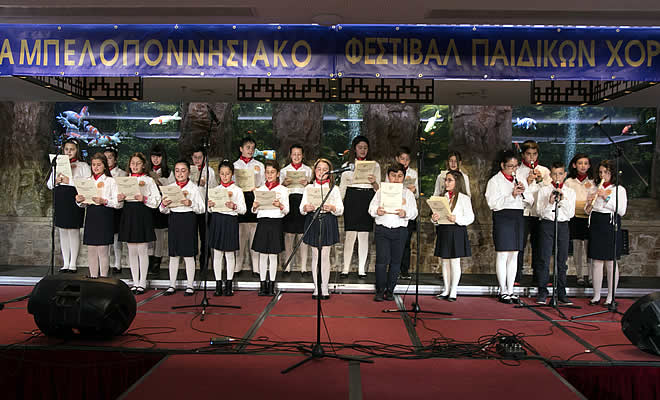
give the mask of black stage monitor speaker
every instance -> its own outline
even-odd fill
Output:
[[[128,286],[121,280],[106,278],[91,279],[61,274],[45,276],[34,288],[28,303],[28,312],[34,315],[35,323],[44,334],[50,336],[65,337],[77,334],[88,337],[108,337],[120,335],[126,331],[132,322],[136,314],[136,301]]]
[[[623,331],[626,337],[635,345],[643,351],[660,356],[660,292],[656,292],[645,296],[636,301],[625,313],[621,321]]]

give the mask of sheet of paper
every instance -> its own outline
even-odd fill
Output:
[[[355,161],[355,168],[353,176],[353,184],[368,184],[370,183],[368,179],[369,175],[375,175],[376,163],[375,161]],[[376,177],[377,181],[380,177]]]
[[[58,176],[61,175],[68,177],[71,182],[72,178],[72,172],[70,163],[69,159],[67,155],[57,155],[56,168],[56,172]],[[49,158],[51,163],[55,157],[55,154],[49,154]]]
[[[100,192],[101,192],[97,186],[97,182],[91,179],[87,178],[75,178],[74,183],[77,193],[85,197],[84,204],[97,204],[91,199],[94,197],[98,197]],[[99,182],[100,185],[104,182]]]
[[[162,194],[163,200],[172,200],[168,207],[173,208],[181,207],[184,205],[180,202],[185,199],[182,189],[177,186],[173,186],[167,185],[169,186],[161,186],[160,189]]]
[[[124,194],[127,201],[135,201],[134,196],[141,193],[140,188],[138,184],[138,179],[135,177],[117,177],[114,178],[117,185],[119,194]]]
[[[299,182],[302,180],[307,180],[307,175],[306,177],[305,171],[301,170],[299,171],[286,171],[286,178],[291,179],[292,181],[288,188],[301,188],[305,187],[306,184],[304,185]]]
[[[273,191],[268,191],[258,190],[254,191],[255,197],[255,202],[259,202],[259,206],[258,210],[266,210],[277,209],[277,207],[272,204],[276,199],[277,192]]]
[[[226,202],[230,201],[229,192],[227,189],[221,186],[219,186],[208,190],[209,200],[215,203],[215,205],[212,209],[212,211],[217,212],[224,212],[233,211],[226,207]]]
[[[313,187],[307,187],[306,189],[307,201],[308,204],[312,204],[315,208],[319,207],[322,201],[321,192],[321,188]]]
[[[193,183],[198,184],[200,175],[200,172],[197,166],[195,165],[190,165],[190,174],[189,178]]]
[[[254,168],[250,168],[246,169],[235,169],[234,173],[236,185],[240,187],[244,191],[250,191],[255,188],[255,175]]]
[[[400,183],[393,183],[383,182],[380,186],[380,206],[384,208],[386,213],[390,213],[394,214],[398,213],[397,209],[398,210],[402,208],[403,198],[402,199],[403,189],[403,185]]]
[[[442,196],[433,196],[427,199],[427,203],[431,209],[433,213],[436,213],[440,215],[440,217],[437,222],[439,224],[454,224],[447,219],[451,212],[449,201],[446,197]]]

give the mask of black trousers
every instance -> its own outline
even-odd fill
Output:
[[[403,249],[408,232],[408,227],[389,228],[376,224],[375,229],[376,255],[376,291],[381,292],[388,290],[392,293],[396,285],[399,274]],[[389,272],[387,267],[389,264]]]
[[[533,277],[534,281],[538,281],[537,271],[541,266],[541,262],[539,256],[539,237],[540,221],[538,217],[524,216],[524,223],[523,250],[518,253],[517,272],[515,280],[516,282],[520,282],[523,272],[524,249],[529,238],[532,254],[532,263]]]
[[[549,281],[549,266],[552,259],[554,247],[554,221],[542,220],[540,223],[539,235],[540,241],[540,258],[542,262],[541,267],[537,270],[539,294],[543,293],[548,294],[547,285]],[[570,238],[568,222],[559,222],[557,230],[557,264],[554,271],[557,275],[557,286],[556,288],[558,296],[566,296],[566,281],[568,250]]]
[[[197,228],[199,236],[199,244],[200,248],[199,257],[200,268],[207,266],[209,266],[204,263],[207,261],[208,254],[207,253],[207,245],[206,241],[207,227],[205,218],[205,214],[197,214]],[[209,215],[209,224],[211,219]]]
[[[411,240],[412,236],[416,230],[416,220],[410,220],[407,229],[408,230],[403,250],[403,253],[401,262],[400,271],[402,275],[407,275],[409,274],[411,255]]]

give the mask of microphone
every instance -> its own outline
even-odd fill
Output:
[[[347,171],[354,171],[355,168],[354,164],[349,164],[347,166],[330,171],[326,173],[326,175],[340,173]]]
[[[562,192],[559,191],[560,182],[558,180],[554,182],[553,181],[554,188],[552,194],[556,196],[555,197],[556,201],[560,201],[562,198],[563,197]]]
[[[609,115],[605,115],[593,124],[594,127],[597,126],[601,125],[602,122],[608,118],[609,118]]]
[[[220,124],[220,122],[213,110],[209,104],[206,104],[209,117],[217,124]]]

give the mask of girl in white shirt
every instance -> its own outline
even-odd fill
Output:
[[[197,232],[197,215],[205,213],[205,205],[199,187],[189,179],[190,165],[187,160],[180,160],[175,164],[174,169],[175,182],[168,186],[178,186],[183,191],[184,199],[178,204],[174,204],[167,197],[163,197],[159,211],[165,215],[169,215],[168,222],[169,233],[168,238],[169,268],[169,276],[170,280],[169,287],[163,295],[174,294],[180,258],[183,257],[185,263],[187,282],[184,296],[191,296],[194,292],[195,257],[198,253]]]
[[[157,275],[159,275],[162,258],[167,252],[167,245],[165,238],[168,227],[168,215],[162,213],[157,209],[153,209],[153,215],[154,229],[157,239],[149,244],[149,265],[148,272]],[[174,174],[169,169],[166,152],[164,146],[156,144],[150,149],[147,169],[149,176],[156,182],[157,186],[165,186],[175,182]]]
[[[111,269],[113,273],[117,274],[121,273],[122,242],[119,241],[118,236],[122,209],[120,208],[114,210],[114,239],[113,244],[111,247],[114,253],[114,260]],[[118,154],[117,150],[113,147],[109,146],[104,149],[104,154],[107,160],[109,169],[112,177],[124,177],[128,176],[127,172],[121,169],[117,166]]]
[[[460,172],[463,177],[465,184],[465,194],[471,196],[470,186],[470,182],[468,176],[463,172],[460,169],[462,163],[462,159],[461,154],[457,151],[453,151],[448,154],[446,165],[447,169],[446,170],[442,170],[436,179],[434,190],[434,196],[442,196],[445,191],[444,187],[445,177],[448,171],[456,171]]]
[[[623,246],[623,237],[621,229],[621,217],[625,215],[627,208],[627,194],[625,188],[619,185],[614,162],[610,160],[603,160],[599,166],[599,176],[601,182],[596,193],[590,194],[587,199],[585,210],[589,215],[589,233],[588,256],[593,262],[593,269],[592,273],[594,296],[588,304],[595,305],[600,302],[603,274],[603,264],[607,269],[608,289],[607,298],[604,304],[608,306],[613,302],[613,292],[610,288],[617,290],[619,275],[618,267],[614,277],[613,265],[614,255],[619,260]],[[615,252],[612,246],[612,241],[614,234],[613,221],[617,227],[617,243]],[[617,191],[618,193],[618,208],[617,205]]]
[[[79,206],[87,209],[86,213],[85,226],[82,243],[88,246],[88,256],[89,276],[93,278],[102,277],[107,277],[109,272],[109,247],[114,241],[114,210],[122,206],[117,200],[117,186],[110,173],[106,157],[101,153],[95,153],[91,159],[92,179],[96,186],[98,195],[92,198],[93,204],[88,203],[83,195],[77,194],[76,199]]]
[[[59,171],[56,171],[58,176],[53,176],[52,170],[46,186],[53,191],[55,226],[58,228],[63,259],[63,266],[59,272],[77,272],[77,260],[80,244],[80,229],[83,225],[85,210],[76,205],[75,197],[77,193],[73,180],[77,178],[87,178],[91,176],[90,166],[81,159],[80,146],[78,139],[69,138],[63,143],[62,153],[69,158],[73,179],[70,179]]]
[[[339,231],[337,217],[342,215],[344,209],[340,193],[337,187],[331,184],[333,176],[328,174],[332,169],[332,165],[329,160],[321,158],[317,160],[314,166],[315,181],[306,187],[300,206],[300,213],[305,216],[305,229],[311,226],[303,239],[304,243],[312,248],[312,272],[315,289],[312,296],[315,300],[319,294],[318,276],[318,267],[319,224],[318,220],[312,225],[312,217],[317,207],[308,201],[308,189],[313,188],[321,188],[321,194],[324,198],[331,189],[330,194],[321,212],[323,230],[321,234],[321,297],[324,301],[330,298],[329,292],[330,260],[330,250],[333,245],[339,242]]]
[[[278,264],[277,255],[284,250],[284,243],[282,219],[289,211],[289,196],[288,189],[280,184],[278,179],[279,169],[278,163],[272,159],[265,162],[265,173],[266,181],[264,185],[256,189],[256,191],[276,191],[275,200],[271,203],[274,208],[264,209],[255,198],[251,211],[257,215],[257,225],[251,249],[259,254],[260,288],[259,296],[273,296],[275,292],[275,281]],[[270,281],[266,281],[268,271]]]
[[[444,183],[445,193],[443,194],[449,201],[451,213],[446,219],[452,224],[438,224],[439,216],[436,212],[432,216],[432,221],[436,226],[436,243],[434,255],[442,258],[442,269],[444,285],[444,291],[437,297],[451,301],[456,301],[457,295],[457,290],[461,275],[460,258],[471,256],[471,249],[466,227],[474,221],[474,214],[472,209],[470,196],[466,194],[463,177],[459,171],[453,170],[446,174]]]
[[[283,229],[285,233],[285,254],[288,258],[293,248],[293,243],[304,233],[305,219],[305,215],[299,211],[305,187],[311,181],[313,173],[311,168],[303,163],[304,156],[302,144],[295,144],[290,147],[289,154],[290,163],[280,171],[280,183],[289,189],[289,194],[290,212],[284,217],[283,224]],[[307,271],[307,260],[308,246],[303,242],[299,249],[301,274],[304,275]],[[286,176],[289,171],[301,171],[305,173],[305,177],[296,182]],[[291,262],[284,271],[284,273],[289,273],[291,269]]]
[[[235,265],[235,251],[239,251],[239,231],[238,216],[246,213],[246,206],[243,191],[233,182],[234,166],[229,161],[225,160],[219,165],[218,172],[221,187],[228,191],[229,200],[223,206],[212,201],[208,201],[209,210],[212,214],[209,229],[209,244],[213,251],[213,265],[216,282],[216,288],[214,296],[233,296],[233,281]],[[224,259],[226,259],[227,269],[227,276],[223,292],[222,272]]]
[[[137,177],[140,194],[130,194],[129,198],[125,193],[118,193],[118,201],[124,204],[120,224],[119,241],[127,242],[133,287],[130,289],[137,294],[143,294],[146,289],[148,266],[148,243],[156,240],[153,224],[153,214],[152,210],[157,208],[161,201],[161,195],[153,179],[146,175],[146,157],[141,153],[134,153],[129,160],[129,169],[132,177]]]

